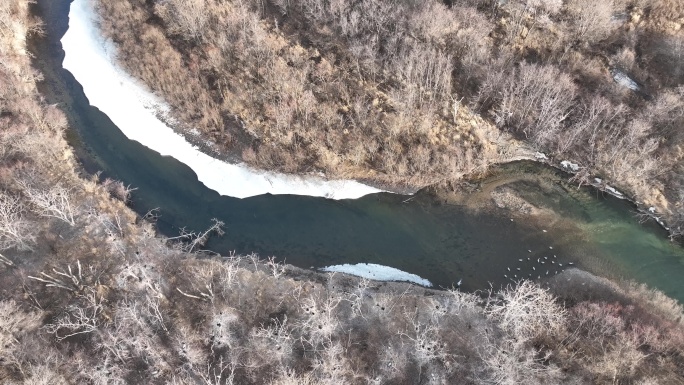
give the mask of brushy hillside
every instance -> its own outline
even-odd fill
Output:
[[[422,187],[485,171],[490,164],[510,160],[521,146],[543,151],[558,161],[568,159],[581,165],[577,179],[581,184],[598,175],[665,215],[675,236],[684,231],[682,137],[680,128],[684,122],[684,15],[680,2],[665,0],[519,0],[403,1],[271,0],[267,1],[193,0],[119,0],[97,1],[103,32],[119,46],[119,63],[170,102],[178,119],[189,129],[197,129],[226,153],[238,154],[245,162],[264,168],[292,172],[324,171],[330,175],[374,180],[396,186]]]
[[[684,381],[684,333],[681,307],[660,294],[640,287],[621,287],[571,269],[546,289],[529,282],[476,296],[456,290],[434,291],[403,284],[378,283],[341,275],[320,275],[249,256],[221,256],[196,251],[209,236],[222,231],[220,221],[204,232],[186,234],[176,241],[155,237],[154,226],[125,207],[128,191],[121,183],[110,181],[100,184],[77,175],[73,155],[63,138],[66,120],[57,107],[44,105],[35,88],[41,76],[33,70],[23,44],[27,33],[39,31],[38,24],[28,17],[26,0],[0,1],[0,25],[12,27],[0,29],[0,329],[0,382],[4,384],[366,384],[370,383],[495,384],[550,384],[565,383],[676,384]]]

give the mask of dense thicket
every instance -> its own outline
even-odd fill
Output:
[[[422,44],[417,38],[411,38],[407,23],[429,26],[430,13],[424,20],[409,21],[410,12],[399,4],[358,3],[371,8],[354,10],[352,21],[334,24],[352,11],[350,2],[339,2],[337,11],[327,9],[327,5],[303,4],[284,2],[279,6],[256,2],[222,2],[194,1],[149,3],[118,1],[100,3],[103,27],[119,46],[119,60],[129,70],[167,98],[182,121],[210,136],[218,144],[238,153],[245,161],[257,166],[291,172],[324,171],[330,175],[358,177],[422,185],[484,169],[484,158],[497,156],[489,141],[483,122],[452,98],[453,57],[437,46]],[[314,23],[318,17],[331,20],[331,26]],[[306,23],[307,33],[298,34],[300,23]],[[378,20],[366,20],[367,15],[377,15]],[[175,79],[184,78],[183,86]]]

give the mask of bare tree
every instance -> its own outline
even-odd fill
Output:
[[[19,183],[24,193],[28,199],[37,209],[38,214],[45,217],[51,217],[59,219],[73,226],[75,225],[74,213],[71,202],[71,192],[66,188],[58,185],[48,188],[37,188],[24,181],[20,181]]]
[[[569,0],[566,6],[568,12],[571,16],[570,22],[576,39],[592,43],[604,39],[611,33],[615,26],[611,19],[613,15],[613,0],[607,0],[596,1],[592,0]]]
[[[95,385],[126,385],[124,368],[119,365],[110,357],[105,357],[94,365],[89,360],[83,359],[77,361],[79,365],[75,368],[76,373],[75,377],[82,383],[87,383]]]
[[[0,303],[0,347],[0,362],[16,366],[17,369],[22,370],[21,366],[22,364],[16,355],[20,340],[25,334],[34,331],[39,327],[42,316],[41,312],[31,311],[33,312],[24,312],[21,308],[14,300],[2,300]]]
[[[210,15],[207,11],[207,0],[173,0],[157,3],[156,10],[171,26],[174,31],[188,40],[200,41],[203,38]]]
[[[451,91],[451,75],[453,68],[453,58],[443,51],[420,44],[405,46],[396,58],[394,64],[396,73],[401,74],[406,83],[403,92],[397,95],[403,95],[402,100],[408,111],[425,107],[429,108],[445,99]]]
[[[34,233],[34,228],[29,221],[24,218],[24,208],[18,197],[12,197],[4,192],[0,192],[0,249],[16,248],[22,250],[31,250],[35,243],[36,237]]]
[[[521,344],[510,336],[496,337],[484,334],[484,342],[479,353],[485,368],[486,383],[501,385],[507,385],[528,384],[541,385],[560,382],[561,374],[560,369],[554,365],[544,363],[550,356],[540,356],[536,350]]]
[[[511,42],[518,38],[526,39],[531,29],[541,20],[548,20],[548,16],[558,13],[562,6],[562,0],[515,0],[504,3],[504,9],[508,12],[509,20],[507,24],[508,34],[508,41]]]
[[[224,234],[223,228],[224,222],[214,218],[212,220],[213,224],[206,230],[201,232],[189,232],[184,228],[181,229],[181,235],[175,237],[167,238],[167,240],[178,240],[182,241],[181,248],[184,252],[191,253],[201,246],[205,245],[212,233],[215,233],[220,236]]]
[[[293,345],[295,338],[292,331],[287,323],[286,315],[283,320],[273,319],[271,324],[267,326],[263,325],[253,330],[251,334],[252,343],[251,344],[254,348],[253,353],[259,355],[263,356],[258,358],[263,362],[282,363],[290,359],[293,352]]]
[[[209,365],[208,363],[203,371],[198,371],[197,374],[201,379],[203,385],[233,385],[235,382],[235,372],[237,368],[237,363],[231,360],[230,359],[227,363],[222,355],[215,365]]]
[[[293,369],[282,368],[275,378],[268,385],[314,385],[320,383],[309,373],[298,373]]]
[[[510,385],[522,383],[541,384],[556,382],[560,375],[559,369],[552,365],[547,365],[543,362],[548,360],[550,352],[540,356],[539,351],[530,346],[531,342],[540,337],[550,335],[560,337],[565,329],[567,313],[556,301],[554,296],[533,282],[525,280],[520,282],[514,287],[509,286],[494,295],[490,294],[484,309],[485,314],[502,331],[501,336],[487,330],[483,336],[485,342],[480,349],[480,355],[485,365],[490,382],[495,384]]]
[[[1,254],[0,255],[0,263],[2,263],[6,265],[7,266],[14,266],[14,262],[8,258]]]
[[[303,299],[301,307],[304,312],[304,317],[300,322],[299,326],[309,337],[305,339],[310,346],[315,347],[322,343],[329,342],[331,337],[337,332],[340,326],[340,321],[337,316],[336,309],[340,303],[342,298],[336,295],[332,295],[319,302],[314,298],[310,297]]]
[[[62,315],[58,317],[52,322],[45,325],[45,329],[59,340],[63,340],[76,335],[92,333],[100,327],[103,321],[101,319],[104,308],[103,300],[94,289],[88,287],[83,294],[78,297],[82,299],[81,303],[75,303],[69,306]]]
[[[318,384],[332,385],[346,383],[350,383],[350,377],[353,373],[348,360],[344,346],[339,341],[326,341],[320,347],[312,361],[312,373],[316,379]]]
[[[610,173],[611,178],[618,178],[622,176],[629,175],[633,182],[639,182],[651,180],[659,174],[659,168],[655,154],[659,146],[659,139],[650,136],[651,128],[649,123],[640,119],[635,119],[626,124],[618,126],[614,125],[604,133],[598,153],[597,164]]]
[[[267,261],[265,262],[271,272],[271,273],[274,278],[278,278],[284,274],[286,270],[285,265],[282,263],[276,261],[274,257],[269,257]]]
[[[366,278],[361,278],[358,282],[356,288],[352,292],[348,294],[346,300],[350,302],[353,314],[359,316],[364,317],[363,310],[363,306],[368,296],[369,298],[368,290],[370,286],[370,281]]]
[[[67,379],[63,375],[59,373],[55,366],[54,362],[50,362],[46,363],[29,364],[26,371],[26,375],[21,385],[58,385],[68,383]]]
[[[204,363],[208,361],[208,356],[205,350],[203,349],[204,343],[203,339],[197,334],[195,329],[183,324],[179,324],[176,329],[174,335],[174,345],[178,355],[183,359],[184,363],[180,370],[192,375],[195,370],[201,370]]]
[[[552,140],[568,116],[572,108],[575,91],[575,87],[570,77],[553,66],[543,66],[532,64],[522,63],[518,68],[512,71],[501,70],[500,74],[489,77],[482,85],[478,99],[481,106],[485,106],[490,103],[494,102],[493,115],[498,126],[520,132],[540,145],[546,144]]]
[[[44,283],[46,287],[53,287],[63,289],[74,292],[78,292],[83,291],[85,287],[84,284],[83,270],[80,261],[77,261],[77,268],[72,270],[71,265],[68,265],[66,270],[61,271],[53,268],[52,271],[56,276],[52,276],[43,272],[39,273],[41,277],[28,276],[28,278]]]
[[[112,197],[116,198],[125,203],[128,203],[132,192],[136,190],[136,188],[131,188],[130,186],[126,186],[120,181],[115,180],[107,178],[102,182],[102,186],[109,192]]]
[[[677,144],[680,140],[684,139],[684,134],[681,129],[684,124],[684,86],[680,86],[675,89],[669,89],[659,94],[654,102],[649,104],[644,113],[644,118],[651,122],[655,131],[665,137],[667,141],[673,144]],[[682,54],[684,57],[684,48]]]
[[[574,148],[578,145],[582,145],[587,153],[589,161],[593,163],[596,159],[599,142],[602,136],[611,126],[621,123],[621,118],[625,113],[625,107],[621,105],[615,106],[607,99],[598,96],[591,99],[591,103],[580,105],[571,125],[566,129],[561,131],[556,139],[556,150],[561,154],[566,153]]]
[[[418,363],[422,366],[434,361],[438,361],[445,362],[450,356],[447,352],[445,341],[439,335],[439,327],[433,324],[425,324],[413,319],[411,326],[413,329],[398,333],[401,337],[407,339],[411,345],[408,349],[411,354]]]
[[[460,316],[464,316],[464,313],[469,312],[471,313],[478,312],[480,308],[478,305],[481,300],[479,296],[471,293],[466,293],[461,291],[457,289],[451,289],[447,291],[451,296],[448,309],[451,313]]]
[[[523,280],[514,287],[509,286],[501,291],[495,296],[490,296],[484,310],[488,317],[496,320],[500,328],[507,332],[516,339],[524,342],[548,333],[557,333],[562,330],[565,324],[566,312],[556,301],[554,296],[547,291],[531,281]]]

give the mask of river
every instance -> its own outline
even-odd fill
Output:
[[[497,286],[518,278],[540,279],[573,265],[603,276],[632,279],[655,287],[684,302],[684,249],[668,241],[666,232],[651,221],[641,223],[636,219],[634,207],[625,201],[606,196],[590,188],[578,188],[567,182],[568,175],[534,162],[518,162],[497,168],[469,194],[437,194],[427,190],[410,197],[386,193],[368,195],[358,199],[336,200],[305,196],[267,194],[243,199],[222,196],[204,185],[190,168],[171,157],[163,156],[127,138],[105,114],[89,104],[81,86],[62,66],[64,54],[59,41],[68,27],[69,0],[39,0],[33,10],[46,21],[46,35],[29,41],[36,67],[44,73],[45,79],[40,88],[47,101],[59,104],[67,113],[72,129],[67,135],[86,171],[121,180],[135,188],[131,205],[141,215],[153,208],[159,208],[158,228],[162,234],[176,236],[182,226],[196,231],[206,228],[214,217],[225,222],[226,236],[211,239],[206,247],[217,252],[259,253],[263,257],[273,256],[296,266],[317,268],[336,264],[365,262],[386,265],[427,278],[436,286],[447,287],[462,279],[463,290],[487,289],[490,284]],[[517,200],[529,202],[535,208],[531,214],[514,207],[498,207],[492,203],[491,192],[511,192]]]

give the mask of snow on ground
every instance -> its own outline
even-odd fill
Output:
[[[574,172],[578,171],[580,168],[578,164],[570,162],[570,161],[565,160],[560,162],[561,166]]]
[[[608,185],[606,185],[605,188],[608,192],[612,193],[615,197],[622,199],[626,199],[626,197],[621,192],[614,188]]]
[[[627,197],[622,193],[618,190],[609,185],[605,184],[603,180],[600,178],[595,177],[597,178],[594,178],[595,183],[595,187],[602,188],[610,193],[614,196],[620,199],[627,199]]]
[[[61,41],[66,55],[62,66],[72,73],[82,86],[91,104],[106,114],[129,139],[137,141],[164,156],[171,156],[190,167],[207,187],[223,195],[242,198],[268,193],[319,196],[335,199],[352,199],[382,191],[355,181],[333,180],[309,176],[302,177],[253,170],[242,164],[230,164],[213,158],[203,153],[161,121],[156,115],[169,112],[164,102],[149,92],[146,88],[115,65],[115,51],[112,44],[104,40],[96,26],[96,16],[89,0],[76,0],[71,4],[69,29]]]
[[[615,82],[622,86],[634,91],[636,91],[640,89],[639,85],[632,79],[628,75],[621,71],[615,70],[612,75]]]
[[[321,269],[322,271],[331,272],[339,272],[361,277],[379,281],[404,281],[416,283],[423,286],[431,287],[432,283],[428,280],[422,278],[417,275],[405,272],[401,270],[382,265],[365,263],[360,263],[353,265],[349,264],[329,266]]]

